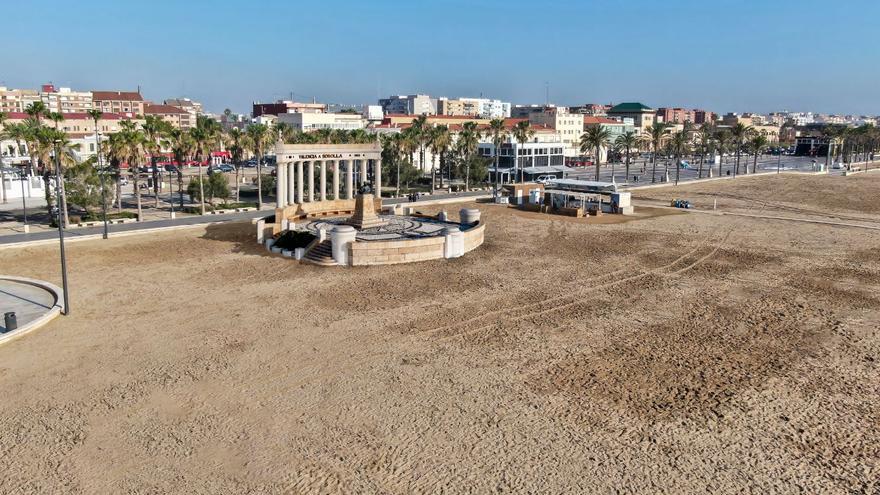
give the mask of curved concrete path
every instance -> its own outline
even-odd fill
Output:
[[[62,291],[56,286],[47,282],[28,278],[0,275],[0,333],[0,345],[27,333],[44,325],[59,315],[62,309]],[[2,318],[5,313],[15,311],[18,325],[16,330],[8,331]]]

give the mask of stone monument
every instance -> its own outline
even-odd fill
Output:
[[[372,191],[369,185],[364,185],[359,190],[355,200],[355,208],[353,214],[345,223],[354,227],[359,230],[383,226],[386,222],[379,217],[376,212],[374,198]]]

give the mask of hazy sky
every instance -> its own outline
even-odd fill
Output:
[[[146,98],[156,100],[183,95],[203,102],[208,110],[219,112],[227,107],[247,113],[253,100],[269,101],[294,95],[296,99],[346,103],[373,103],[379,95],[419,92],[448,97],[486,95],[518,103],[544,103],[547,82],[552,103],[565,105],[638,100],[652,107],[667,106],[701,107],[716,111],[810,110],[819,112],[880,114],[880,0],[662,0],[594,1],[450,0],[273,1],[127,0],[0,0],[3,15],[0,85],[32,88],[49,81],[76,89],[133,89],[140,85]]]

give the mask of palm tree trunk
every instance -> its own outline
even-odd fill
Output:
[[[465,183],[466,181],[465,187],[465,191],[469,191],[470,168],[470,160],[468,157],[466,164],[466,174]]]
[[[435,179],[436,173],[436,153],[432,153],[432,157],[431,180],[431,194],[433,195],[436,189]]]
[[[626,162],[625,166],[626,172],[625,182],[629,182],[630,172],[630,150],[627,146],[626,153]]]
[[[596,151],[595,172],[595,180],[598,182],[600,178],[600,151],[601,151],[599,146],[596,146]]]
[[[257,170],[258,174],[257,181],[258,195],[257,210],[261,210],[263,201],[262,196],[262,175],[261,171],[262,157],[262,150],[260,146],[258,146],[256,152],[257,150]],[[277,173],[276,174],[276,181],[278,180]]]
[[[675,182],[676,186],[679,182],[680,176],[680,167],[681,169],[680,160],[677,154],[674,161],[674,163],[676,171],[676,177]]]
[[[444,187],[444,181],[443,170],[445,162],[445,151],[441,151],[440,154],[440,188],[443,189]]]
[[[117,164],[116,173],[116,183],[117,205],[117,212],[120,213],[122,212],[122,196],[121,173],[121,169]]]
[[[724,155],[723,151],[719,152],[719,161],[718,178],[722,177],[722,171]]]
[[[201,215],[205,215],[204,187],[203,175],[202,170],[202,166],[203,156],[200,156],[198,166],[199,181],[200,201],[200,209]]]
[[[656,157],[657,153],[655,145],[655,149],[652,155],[652,183],[656,183]]]
[[[702,172],[704,164],[705,152],[705,148],[702,148],[701,151],[700,160],[698,170],[698,179],[703,177],[702,176]]]
[[[235,162],[236,170],[236,175],[235,173],[236,181],[236,187],[235,198],[236,202],[240,202],[240,183],[241,183],[239,175],[240,173],[240,161],[236,163]],[[333,199],[337,199],[339,198],[335,198]]]
[[[758,151],[756,151],[754,156],[753,159],[753,165],[752,172],[753,174],[756,173],[757,159],[758,155]]]

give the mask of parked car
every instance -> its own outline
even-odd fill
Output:
[[[551,181],[556,179],[556,177],[552,175],[540,175],[536,180],[537,183],[543,184],[547,184]]]
[[[166,164],[164,167],[165,171],[169,172],[178,173],[179,171],[178,167],[175,165],[170,164]]]

